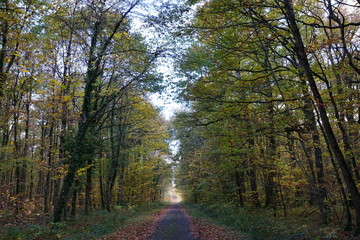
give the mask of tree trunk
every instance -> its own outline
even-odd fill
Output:
[[[255,164],[251,164],[251,167],[249,171],[250,186],[251,194],[251,203],[256,207],[260,207],[260,203],[258,195],[257,182],[257,176],[256,172],[257,170]]]
[[[74,220],[76,215],[76,211],[77,205],[76,207],[77,199],[79,183],[78,180],[76,180],[73,188],[73,194],[71,204],[71,208],[70,219],[73,220]]]
[[[255,161],[254,147],[255,143],[253,138],[250,138],[249,141],[249,145],[251,149],[251,156],[249,156],[250,170],[249,168],[248,174],[250,183],[251,197],[250,195],[251,204],[256,207],[260,207],[260,203],[258,195],[257,178],[257,167],[259,167],[255,164],[256,160]]]
[[[67,174],[64,180],[56,207],[54,213],[54,222],[59,222],[61,219],[61,214],[62,214],[67,201],[68,195],[75,179],[75,175],[78,169],[80,169],[83,165],[83,147],[85,143],[86,139],[85,138],[88,127],[88,122],[81,122],[77,134],[75,144],[73,151],[73,155],[70,161]]]
[[[307,92],[303,88],[303,92],[305,104],[303,108],[305,119],[305,125],[309,131],[311,135],[311,141],[309,138],[309,142],[311,142],[312,148],[313,153],[314,151],[315,166],[316,170],[315,172],[312,162],[310,167],[312,171],[312,180],[311,193],[312,197],[311,202],[317,204],[319,208],[321,215],[321,219],[323,224],[327,224],[329,220],[328,214],[329,210],[325,203],[325,199],[327,194],[327,190],[325,186],[324,176],[324,172],[321,146],[319,133],[317,127],[316,118],[313,110],[312,103],[310,97]],[[307,152],[312,152],[309,148],[305,153],[307,156]],[[303,87],[306,87],[306,83],[303,81]],[[313,161],[309,159],[309,163]]]
[[[245,192],[244,173],[245,172],[241,171],[236,170],[235,173],[235,181],[237,189],[238,195],[238,204],[240,207],[244,207],[245,205],[245,200],[243,195]]]
[[[100,76],[100,71],[99,67],[100,63],[96,56],[95,50],[96,50],[99,35],[100,31],[100,22],[96,22],[94,25],[93,35],[91,39],[91,43],[89,56],[87,68],[87,76],[84,95],[83,100],[82,109],[75,140],[75,145],[72,151],[73,151],[72,157],[69,162],[68,172],[66,176],[62,187],[57,205],[54,212],[54,222],[59,222],[61,219],[61,214],[66,204],[69,192],[74,181],[77,170],[84,166],[84,161],[83,157],[84,151],[83,151],[86,141],[86,136],[92,122],[91,113],[94,109],[92,109],[92,103],[94,86],[98,77]]]
[[[323,128],[321,127],[321,131],[322,131],[325,138],[326,144],[327,147],[330,155],[331,164],[332,164],[335,174],[336,179],[339,186],[341,195],[343,200],[343,204],[346,218],[346,223],[345,227],[346,229],[350,229],[352,226],[352,216],[348,199],[347,194],[343,185],[343,183],[339,172],[338,167],[335,162],[333,153],[331,150],[328,139],[327,138]],[[320,123],[318,124],[321,126]]]
[[[105,209],[105,199],[103,187],[104,186],[103,181],[103,175],[102,166],[100,166],[99,177],[99,183],[101,202],[102,209]]]
[[[1,41],[0,60],[0,99],[3,100],[2,99],[4,95],[4,89],[6,82],[5,64],[8,51],[8,41],[9,27],[9,23],[6,17],[3,18],[3,23],[1,35]],[[3,3],[3,7],[2,11],[6,11],[6,12],[10,10],[9,6],[9,2],[8,0],[4,0]],[[4,110],[2,109],[0,108],[0,110]],[[2,100],[0,103],[1,104]]]
[[[92,182],[92,168],[93,170],[92,163],[92,159],[88,160],[88,167],[86,173],[86,180],[85,197],[85,215],[87,215],[89,214],[89,210],[91,207],[91,200]]]
[[[291,0],[284,0],[284,7],[286,14],[287,20],[290,25],[295,42],[295,48],[299,63],[299,67],[306,77],[308,83],[315,100],[319,113],[325,133],[328,139],[330,147],[338,163],[347,187],[350,193],[354,203],[356,218],[356,224],[357,228],[360,228],[360,194],[354,180],[352,176],[351,170],[347,164],[346,160],[337,140],[331,125],[325,106],[326,106],[318,89],[307,57],[304,45],[299,29],[297,25],[296,19]]]
[[[48,156],[48,160],[46,174],[44,197],[44,212],[45,214],[49,214],[50,195],[51,187],[50,188],[51,177],[52,161],[53,153],[52,155],[53,141],[53,127],[54,129],[53,123],[49,123],[51,124],[50,128],[49,137],[49,143]]]
[[[119,188],[118,201],[118,205],[120,206],[124,206],[125,203],[124,198],[124,180],[125,168],[125,164],[123,163],[122,162],[120,170],[119,183]]]
[[[113,109],[111,116],[110,138],[111,156],[111,161],[110,163],[108,175],[106,183],[105,193],[106,207],[107,211],[110,212],[111,210],[112,191],[115,184],[116,176],[117,178],[117,173],[119,162],[119,145],[115,143],[115,135],[114,131],[115,125],[114,119],[115,121],[115,113]],[[113,108],[115,107],[114,105]]]
[[[266,168],[265,185],[264,186],[265,190],[266,198],[265,206],[271,207],[274,211],[274,215],[276,215],[276,201],[277,203],[276,194],[276,181],[275,183],[276,177],[276,167],[274,161],[275,163],[276,151],[276,143],[274,130],[272,127],[271,131],[271,135],[269,136],[268,151],[268,152],[266,156],[267,159]]]
[[[41,141],[40,152],[40,156],[41,164],[45,164],[45,151],[46,135],[44,119],[43,120],[41,123]],[[43,193],[44,189],[44,171],[40,169],[38,171],[38,180],[37,184],[36,193],[39,195]]]

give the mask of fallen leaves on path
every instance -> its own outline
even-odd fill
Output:
[[[246,239],[245,235],[241,235],[238,233],[217,225],[208,221],[204,219],[198,218],[193,217],[188,214],[187,215],[190,220],[190,225],[192,232],[193,235],[197,238],[201,240],[242,240]]]
[[[154,233],[159,221],[165,215],[169,208],[170,207],[168,207],[156,212],[145,219],[139,222],[128,224],[120,228],[114,232],[105,236],[100,239],[103,240],[147,240]],[[203,219],[199,218],[195,218],[189,215],[184,207],[183,207],[185,214],[189,219],[190,223],[190,227],[193,235],[197,238],[201,240],[242,240],[246,239],[244,235],[240,235],[236,231],[231,231],[223,227],[221,227]]]
[[[161,217],[165,214],[168,209],[168,207],[165,208],[152,214],[148,217],[141,221],[128,224],[116,230],[115,232],[108,234],[101,238],[101,240],[147,240],[150,235],[154,232],[157,224]]]

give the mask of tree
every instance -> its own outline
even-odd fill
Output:
[[[281,204],[285,210],[284,197],[281,192],[283,179],[287,177],[285,170],[289,161],[301,168],[309,187],[310,201],[319,205],[322,222],[327,223],[329,219],[329,210],[325,202],[328,192],[326,182],[325,168],[330,164],[324,158],[327,146],[321,143],[329,140],[329,146],[338,163],[353,199],[357,198],[357,191],[353,175],[356,171],[350,169],[349,161],[355,170],[356,162],[351,145],[356,143],[353,138],[349,143],[349,131],[345,126],[349,124],[339,110],[340,102],[349,104],[347,109],[351,109],[353,105],[341,96],[344,90],[354,93],[354,89],[339,85],[339,76],[333,75],[334,67],[323,57],[325,52],[330,59],[335,57],[327,51],[338,48],[340,57],[355,62],[352,51],[347,58],[346,51],[351,46],[356,48],[353,44],[342,40],[346,36],[352,36],[357,25],[341,7],[342,3],[335,7],[330,3],[320,3],[304,2],[305,6],[285,1],[268,1],[264,2],[242,1],[238,2],[218,1],[208,1],[198,6],[196,18],[188,27],[190,33],[197,33],[197,39],[184,55],[178,59],[180,70],[186,78],[183,95],[186,100],[191,101],[193,112],[191,117],[197,124],[209,129],[214,125],[225,127],[230,119],[235,119],[241,130],[239,135],[248,139],[266,161],[257,160],[263,179],[266,204],[275,207]],[[228,133],[216,130],[204,135],[205,143],[210,139],[221,139],[220,135]],[[239,193],[244,191],[244,178],[238,174],[237,178]],[[282,152],[290,140],[289,155]],[[321,14],[329,14],[330,21],[324,21]],[[297,157],[298,153],[306,159],[305,164]],[[345,61],[330,62],[344,66]],[[349,154],[345,156],[340,146],[344,147]],[[230,152],[228,149],[219,156],[225,156]],[[252,135],[246,135],[248,129],[252,129]],[[350,64],[353,75],[357,71]],[[301,147],[297,148],[294,141],[298,141]],[[335,85],[339,87],[340,91],[334,89]],[[338,18],[342,15],[342,23]],[[338,141],[340,135],[343,142]],[[356,5],[348,7],[355,9]],[[354,118],[349,116],[350,122]],[[249,122],[242,126],[242,122]],[[330,42],[330,31],[332,38]]]
[[[86,136],[90,129],[96,127],[99,120],[104,113],[106,104],[111,102],[116,95],[114,90],[109,96],[98,98],[103,90],[99,84],[104,78],[108,77],[105,71],[107,67],[107,55],[116,54],[117,49],[112,46],[116,42],[116,38],[120,32],[126,34],[126,21],[128,15],[140,1],[133,1],[130,5],[118,6],[116,10],[121,14],[115,12],[114,6],[107,3],[103,2],[87,7],[90,11],[89,20],[89,30],[90,38],[87,44],[88,48],[88,53],[86,66],[87,70],[85,80],[85,85],[84,94],[80,119],[78,123],[78,129],[75,135],[75,143],[72,152],[67,175],[66,175],[54,215],[54,222],[60,221],[61,214],[65,206],[66,200],[72,184],[74,181],[76,172],[85,165],[83,157],[84,151],[84,145]],[[120,86],[119,91],[127,87],[133,83],[142,80],[149,71],[152,62],[157,54],[147,59],[146,57],[142,70],[135,74],[130,74],[130,79],[124,79],[125,83]],[[106,84],[113,84],[120,76],[115,73],[111,75]],[[108,21],[114,19],[118,19],[112,23]],[[116,50],[113,53],[112,49]]]

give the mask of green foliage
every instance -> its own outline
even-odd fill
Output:
[[[353,43],[340,42],[355,30],[349,26],[341,25],[331,11],[356,24],[350,13],[358,9],[354,6],[344,11],[334,6],[312,1],[231,1],[221,0],[203,2],[197,5],[197,1],[187,1],[197,7],[195,17],[187,26],[193,40],[190,47],[176,60],[178,69],[183,78],[179,86],[183,88],[180,98],[189,102],[189,110],[176,116],[173,133],[179,141],[177,183],[187,201],[211,205],[222,203],[257,208],[261,206],[273,208],[275,215],[281,208],[285,215],[306,202],[319,207],[321,221],[326,225],[331,215],[337,215],[336,210],[330,210],[327,198],[334,197],[346,205],[348,201],[339,173],[337,163],[341,165],[341,174],[354,200],[359,198],[358,187],[351,183],[359,180],[357,151],[350,146],[359,146],[358,133],[352,130],[358,119],[356,108],[360,97],[353,97],[359,88],[345,79],[359,79],[359,68],[353,66],[350,72],[351,58],[358,53],[352,50],[348,52],[349,64],[339,57],[344,51],[339,49],[339,45],[351,50]],[[360,207],[355,205],[357,224],[360,225]],[[292,16],[289,6],[294,8],[295,19],[291,25],[289,20]],[[337,186],[330,183],[334,175],[338,178]],[[339,29],[328,30],[336,21]],[[298,49],[302,43],[305,48],[300,54]],[[343,192],[341,197],[336,192],[338,187]],[[342,164],[345,154],[349,162]],[[299,37],[294,34],[299,27]],[[337,149],[336,144],[341,145],[342,150]],[[350,173],[346,168],[355,169]],[[328,20],[323,20],[323,16],[328,16]],[[305,64],[308,69],[305,76]],[[352,224],[348,217],[348,226]],[[337,219],[339,225],[343,219]]]
[[[151,204],[129,209],[122,209],[116,212],[112,213],[102,210],[94,211],[88,216],[78,216],[74,221],[68,222],[52,223],[49,225],[33,224],[29,224],[19,227],[7,226],[0,231],[1,236],[0,237],[1,240],[22,239],[42,239],[46,240],[63,239],[71,240],[82,239],[97,239],[104,235],[105,235],[114,231],[120,227],[135,222],[140,221],[148,216],[152,213],[166,206],[166,204]]]
[[[186,205],[189,209],[190,213],[195,217],[207,219],[216,224],[223,225],[229,228],[245,235],[254,240],[268,239],[272,240],[289,239],[299,239],[306,238],[315,239],[319,236],[323,236],[327,229],[318,229],[310,224],[309,221],[315,221],[303,217],[279,218],[274,218],[271,211],[262,209],[255,210],[251,209],[239,208],[231,204],[224,202],[226,203],[219,203],[211,205],[187,204]]]
[[[83,154],[85,159],[92,158],[96,152],[105,147],[104,145],[105,145],[103,141],[101,141],[100,137],[93,132],[89,132],[86,136],[83,149]],[[65,140],[64,149],[66,152],[66,159],[67,161],[68,160],[74,150],[75,145],[76,141],[75,136],[76,138],[76,130],[74,129],[70,129],[65,135]],[[64,165],[68,163],[64,160]]]
[[[106,191],[110,192],[108,197],[112,200],[125,188],[117,180],[124,177],[126,171],[134,171],[135,179],[129,180],[132,190],[138,190],[150,196],[141,199],[124,196],[129,201],[129,205],[142,204],[160,200],[159,192],[167,183],[170,173],[169,165],[163,161],[168,153],[166,128],[159,111],[144,97],[151,91],[161,91],[163,76],[156,71],[156,61],[163,53],[158,46],[147,44],[144,36],[133,29],[128,16],[140,2],[125,3],[81,1],[8,1],[1,1],[0,17],[2,42],[0,52],[0,145],[1,207],[12,214],[3,215],[6,222],[12,223],[17,211],[24,212],[30,216],[43,210],[48,215],[52,208],[58,210],[55,216],[59,220],[64,207],[69,203],[71,195],[75,196],[76,207],[81,199],[90,210],[92,206],[100,207]],[[131,169],[125,169],[130,162],[142,162]],[[115,201],[110,201],[113,208]],[[112,193],[109,188],[116,189]]]

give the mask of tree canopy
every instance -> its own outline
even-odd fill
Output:
[[[111,1],[69,0],[2,0],[0,7],[0,221],[17,221],[41,215],[46,223],[74,219],[79,210],[87,215],[95,209],[105,209],[110,212],[120,208],[130,208],[164,200],[166,191],[175,183],[185,201],[220,208],[231,205],[233,209],[261,209],[275,216],[288,216],[307,206],[323,225],[333,224],[351,229],[360,229],[360,145],[360,1],[262,0],[212,0],[166,1],[158,3],[139,0]],[[149,99],[149,93],[178,94],[176,100],[185,106],[169,121],[164,120],[159,109]],[[169,145],[175,140],[179,143],[176,154],[172,155]],[[173,72],[161,71],[166,64]],[[146,29],[140,29],[142,23]]]

